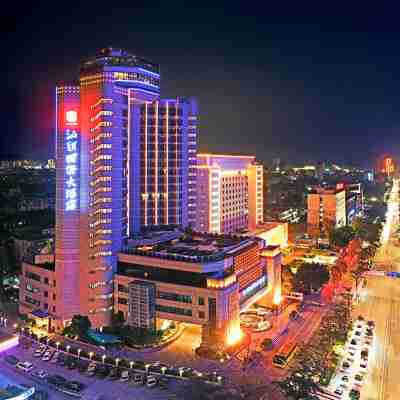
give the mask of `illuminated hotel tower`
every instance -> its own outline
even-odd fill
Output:
[[[80,314],[89,316],[94,326],[103,326],[109,323],[113,305],[113,277],[116,270],[116,253],[120,251],[128,237],[147,226],[162,225],[177,225],[184,227],[195,223],[196,199],[197,106],[194,100],[159,98],[160,82],[159,69],[157,65],[118,49],[108,48],[81,63],[79,88],[70,88],[74,101],[64,100],[64,88],[57,88],[57,114],[60,121],[67,115],[77,116],[80,130],[78,146],[79,152],[76,158],[65,152],[65,143],[57,140],[57,192],[61,200],[57,204],[57,229],[56,270],[63,279],[57,285],[67,284],[68,289],[60,299],[68,300],[70,310],[59,314],[59,319],[66,320],[78,310]],[[67,127],[59,123],[57,127],[57,137],[66,132]],[[65,171],[72,169],[74,173],[73,177],[78,184],[74,186]]]

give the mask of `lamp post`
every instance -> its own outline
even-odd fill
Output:
[[[102,361],[104,365],[106,357],[106,356],[104,353],[102,356]]]
[[[60,342],[58,340],[56,343],[57,352],[59,349]]]
[[[162,374],[165,374],[167,368],[164,366],[161,368]]]
[[[80,358],[80,354],[82,350],[80,348],[77,350],[78,358],[79,359]]]
[[[131,360],[129,364],[131,369],[133,368],[134,362],[132,361]]]
[[[120,360],[120,358],[116,358],[115,360],[115,364],[117,368],[118,367]]]
[[[146,373],[148,373],[148,370],[150,366],[150,364],[146,364],[145,367]]]
[[[94,354],[93,352],[89,352],[89,358],[91,361]]]
[[[66,351],[69,353],[71,346],[69,345],[66,346]]]

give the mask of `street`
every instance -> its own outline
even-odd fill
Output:
[[[398,374],[400,369],[400,280],[395,278],[370,276],[367,280],[367,286],[362,291],[360,301],[354,311],[354,317],[361,315],[368,319],[374,320],[376,324],[376,334],[374,347],[369,365],[369,373],[362,390],[361,395],[361,400],[398,400],[400,396],[400,382]],[[398,225],[398,217],[399,199],[398,192],[399,184],[395,179],[388,206],[387,220],[382,233],[382,245],[377,253],[375,261],[380,266],[376,268],[394,271],[400,271],[400,248],[396,243],[395,235]]]

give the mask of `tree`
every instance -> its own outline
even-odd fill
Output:
[[[91,322],[87,316],[78,315],[74,315],[72,319],[70,327],[69,326],[70,333],[79,337],[84,337],[88,334],[87,333],[91,326]]]
[[[282,294],[287,294],[293,292],[294,276],[294,275],[289,267],[284,265],[282,266],[281,277]]]
[[[261,343],[261,345],[264,351],[265,350],[271,350],[273,347],[273,342],[271,338],[265,338]]]
[[[350,242],[350,241],[354,239],[356,235],[356,233],[353,227],[349,226],[344,226],[339,228],[333,229],[330,232],[329,238],[330,244],[336,247],[343,248],[347,246]]]
[[[124,315],[122,311],[118,311],[117,313],[113,313],[112,316],[111,320],[111,324],[113,328],[120,328],[123,324],[124,326],[125,320]]]
[[[326,266],[322,264],[314,263],[303,263],[298,270],[294,277],[294,287],[295,291],[302,292],[307,294],[320,289],[324,284],[328,282],[330,277],[329,272]]]

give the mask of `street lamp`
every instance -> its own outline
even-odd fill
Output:
[[[66,350],[69,354],[69,351],[71,347],[72,346],[68,345],[66,346]]]
[[[94,354],[93,352],[89,352],[89,357],[91,361]]]
[[[79,359],[81,351],[82,351],[79,347],[77,351],[78,356],[78,360]]]
[[[181,368],[179,368],[179,376],[182,377],[183,373],[183,369]]]
[[[116,358],[115,360],[115,364],[117,368],[120,361],[120,358]]]
[[[145,367],[146,373],[148,373],[148,370],[150,366],[150,364],[146,364]]]
[[[47,346],[48,345],[50,340],[50,338],[47,338],[46,341]]]
[[[106,357],[106,356],[104,353],[102,356],[102,361],[104,365]]]
[[[164,366],[161,368],[162,374],[165,374],[167,368]]]
[[[59,349],[60,342],[58,340],[56,343],[57,352]]]
[[[132,361],[131,360],[129,364],[131,369],[133,368],[134,362]]]

